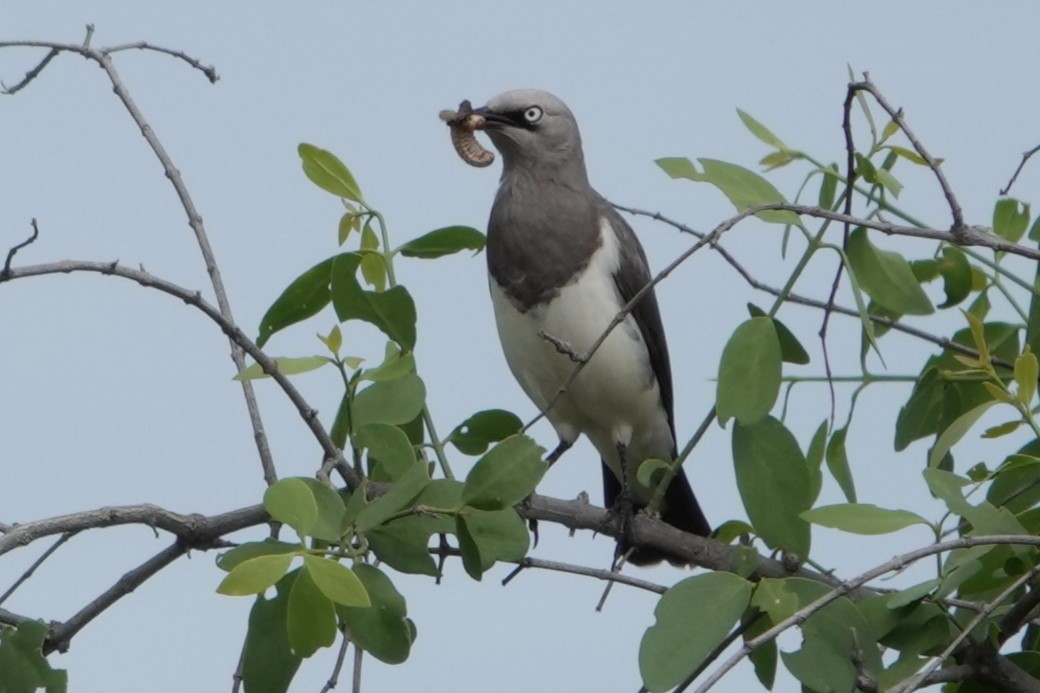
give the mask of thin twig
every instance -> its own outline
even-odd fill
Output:
[[[799,626],[810,617],[835,600],[846,595],[870,581],[889,572],[901,570],[908,565],[926,557],[962,548],[986,545],[1025,545],[1040,546],[1040,537],[1028,535],[991,535],[993,536],[964,537],[954,540],[934,544],[899,555],[853,578],[842,582],[832,590],[756,637],[745,642],[742,648],[722,665],[697,689],[697,693],[703,693],[709,690],[752,651],[794,626]]]
[[[0,596],[0,604],[7,600],[17,589],[23,583],[30,578],[37,569],[59,548],[66,542],[78,533],[77,531],[71,531],[63,534],[15,581],[9,589]]]
[[[67,650],[72,637],[95,618],[120,599],[133,591],[151,577],[185,553],[189,547],[179,540],[132,570],[123,575],[115,584],[65,622],[53,624],[49,630],[43,646],[43,651],[45,655],[55,651],[63,652]]]
[[[221,315],[231,324],[235,323],[225,287],[201,217],[179,171],[149,123],[125,86],[112,60],[111,54],[121,50],[138,49],[163,53],[184,60],[194,68],[202,71],[212,83],[217,79],[216,71],[179,51],[156,46],[143,42],[121,45],[105,49],[94,49],[89,46],[94,26],[88,25],[87,37],[81,45],[31,41],[14,41],[0,42],[0,47],[36,47],[49,48],[51,52],[72,52],[95,62],[104,70],[115,92],[159,161],[179,200],[201,251]],[[273,458],[266,435],[252,383],[244,379],[241,384],[265,481],[270,485],[278,479]],[[231,339],[231,356],[238,372],[246,367],[243,349]],[[18,87],[23,87],[37,77],[53,56],[47,58]]]
[[[636,578],[609,570],[593,568],[572,564],[529,557],[525,557],[515,562],[518,568],[510,572],[501,582],[505,586],[524,570],[528,568],[536,568],[594,578],[600,580],[618,583],[659,594],[663,594],[667,590],[665,586]],[[439,552],[439,548],[432,550]]]
[[[0,282],[11,274],[11,265],[14,258],[18,251],[36,241],[39,235],[37,220],[34,217],[31,221],[32,233],[26,240],[16,245],[9,249],[3,269],[0,273]]]
[[[1022,154],[1022,158],[1006,186],[999,191],[1000,196],[1007,196],[1028,160],[1040,150],[1040,145],[1037,146]]]
[[[894,109],[870,79],[868,74],[864,73],[862,82],[853,83],[849,85],[849,92],[865,91],[870,94],[875,100],[888,114],[908,139],[917,153],[925,162],[935,175],[950,208],[953,222],[950,230],[957,233],[965,227],[961,207],[938,163],[928,152],[924,146],[905,122],[902,109]]]
[[[1040,573],[1040,565],[1037,565],[1016,580],[991,601],[963,628],[961,632],[947,647],[943,652],[932,660],[925,668],[902,683],[892,688],[890,693],[910,693],[920,687],[923,681],[929,674],[940,666],[951,656],[970,635],[973,630],[1002,603],[1016,591]]]
[[[347,629],[344,627],[342,631],[342,640],[341,644],[334,667],[327,682],[321,689],[320,693],[327,693],[335,689],[338,684],[340,674],[344,663],[347,650],[351,641],[347,634]]]
[[[142,270],[125,267],[115,262],[68,261],[15,268],[6,276],[0,276],[0,282],[36,276],[77,272],[88,272],[120,277],[173,296],[198,309],[217,325],[240,349],[247,353],[260,365],[264,372],[275,380],[293,404],[321,447],[324,455],[337,460],[337,468],[350,488],[356,488],[361,479],[343,458],[342,454],[318,419],[316,412],[286,376],[280,372],[274,359],[268,356],[230,319],[202,298],[200,293],[191,291]]]

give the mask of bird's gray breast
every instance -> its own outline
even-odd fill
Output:
[[[524,312],[555,297],[561,288],[574,281],[585,268],[601,242],[594,194],[585,195],[560,185],[530,181],[513,182],[505,180],[500,188],[492,210],[488,228],[487,259],[490,275],[518,309]]]

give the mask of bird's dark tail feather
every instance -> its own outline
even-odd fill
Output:
[[[673,479],[666,490],[661,517],[664,522],[683,531],[705,537],[710,534],[711,528],[701,509],[690,484],[684,472],[680,470],[679,474]],[[634,550],[627,561],[638,566],[652,565],[664,560],[674,565],[687,565],[689,560],[656,549],[641,547]],[[605,503],[608,508],[613,507],[621,491],[621,483],[605,463],[603,469]],[[620,543],[620,550],[623,554],[629,548],[622,539]]]

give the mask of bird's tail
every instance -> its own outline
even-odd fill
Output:
[[[705,537],[710,534],[711,528],[697,500],[690,484],[684,472],[681,469],[666,490],[660,518],[666,523],[683,531]],[[639,566],[652,565],[664,560],[674,565],[688,565],[688,559],[655,549],[646,547],[640,547],[635,549],[629,557],[628,562]],[[612,471],[604,463],[603,468],[605,503],[608,508],[613,507],[621,491],[621,484]],[[619,549],[623,554],[629,548],[622,539],[619,543]]]

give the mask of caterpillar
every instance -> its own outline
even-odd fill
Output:
[[[439,114],[440,119],[450,126],[452,144],[460,158],[467,163],[476,167],[485,167],[493,163],[495,158],[493,153],[485,149],[477,140],[474,133],[476,129],[481,129],[484,124],[484,117],[473,112],[472,105],[468,100],[464,100],[460,103],[458,111],[442,110]]]

